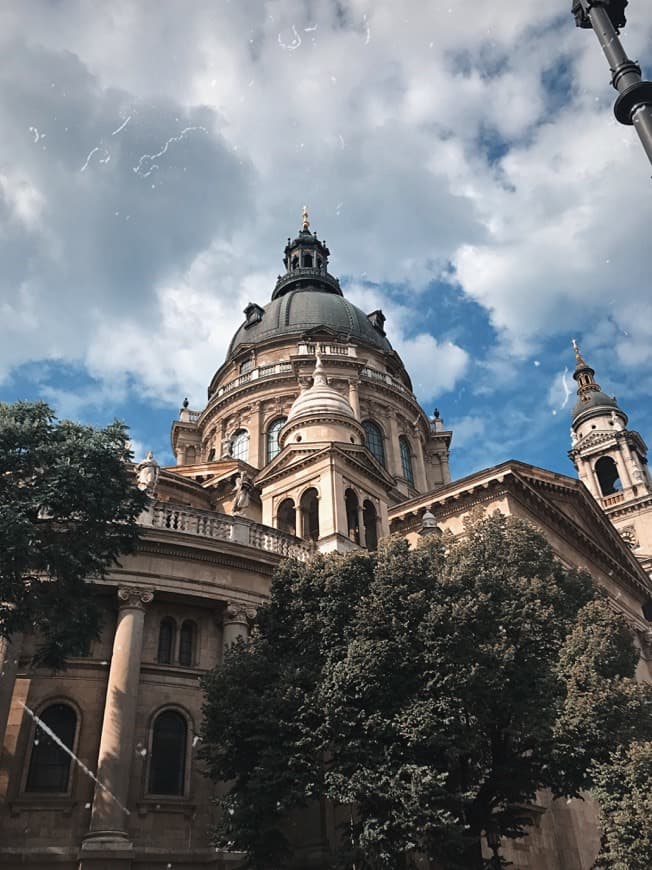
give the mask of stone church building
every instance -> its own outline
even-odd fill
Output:
[[[379,539],[394,532],[415,540],[437,528],[461,533],[465,515],[478,506],[529,519],[545,534],[562,563],[587,569],[630,622],[640,647],[639,678],[652,679],[652,485],[643,438],[629,427],[627,414],[595,381],[595,373],[575,347],[578,401],[572,412],[572,457],[578,479],[511,460],[452,482],[448,466],[451,436],[437,412],[430,418],[414,397],[409,375],[387,336],[382,311],[364,312],[347,300],[329,269],[329,247],[312,232],[305,212],[302,229],[284,248],[283,269],[267,305],[251,304],[208,388],[208,403],[199,411],[183,406],[170,434],[177,465],[161,469],[151,456],[136,468],[139,484],[152,495],[138,550],[95,585],[105,611],[103,635],[58,675],[31,667],[32,637],[16,637],[1,649],[0,732],[5,738],[0,763],[0,866],[8,870],[54,868],[61,870],[222,870],[239,867],[242,857],[210,844],[213,788],[196,757],[202,704],[199,678],[221,660],[225,646],[247,633],[257,608],[267,597],[274,568],[286,557],[309,559],[312,553],[376,547]],[[552,802],[543,794],[532,808],[533,834],[505,851],[515,868],[539,870],[589,870],[599,846],[592,802]],[[315,813],[298,834],[297,868],[319,868],[333,835],[326,817]]]

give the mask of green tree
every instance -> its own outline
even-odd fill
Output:
[[[609,720],[603,696],[621,690],[639,714],[649,696],[630,680],[635,661],[625,627],[598,594],[588,576],[562,568],[544,538],[526,522],[497,515],[469,522],[464,540],[433,540],[412,551],[405,540],[392,540],[376,554],[318,557],[308,564],[289,562],[280,568],[273,583],[270,604],[260,610],[251,642],[235,646],[205,682],[204,757],[214,781],[229,781],[216,840],[248,852],[252,868],[282,866],[291,846],[286,837],[288,811],[325,797],[347,814],[337,861],[343,867],[390,868],[411,866],[411,857],[420,854],[442,862],[446,869],[483,867],[479,837],[490,828],[505,838],[523,835],[529,818],[524,808],[539,788],[552,788],[556,794],[574,795],[592,782],[587,771],[594,758],[603,758],[632,733],[615,712]],[[592,641],[595,620],[609,627],[602,645]],[[576,658],[593,673],[582,682],[573,665]],[[578,704],[587,718],[580,729]],[[579,750],[572,743],[579,734],[583,741]],[[594,712],[589,696],[601,700]]]
[[[0,403],[0,635],[7,637],[26,630],[35,632],[39,639],[36,661],[60,669],[66,658],[98,635],[101,615],[87,579],[102,576],[121,554],[132,549],[139,531],[135,520],[146,503],[146,496],[135,488],[127,462],[132,458],[124,425],[116,421],[102,430],[68,421],[57,421],[51,409],[44,403],[19,402],[14,404]]]
[[[652,827],[649,822],[652,817],[652,741],[636,741],[614,752],[608,761],[600,765],[595,771],[596,789],[595,793],[600,803],[602,830],[602,851],[595,866],[612,870],[648,870],[652,864]]]

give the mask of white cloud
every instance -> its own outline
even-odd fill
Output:
[[[3,70],[0,74],[0,121],[3,161],[0,171],[0,315],[0,373],[36,358],[78,360],[107,385],[129,383],[154,400],[176,401],[187,393],[197,405],[248,300],[264,303],[270,296],[285,236],[297,228],[302,203],[310,204],[315,228],[329,239],[334,272],[351,278],[349,296],[367,310],[385,307],[389,337],[402,355],[423,400],[457,385],[468,370],[468,337],[425,329],[410,298],[455,264],[455,278],[465,293],[487,310],[500,340],[490,351],[486,372],[512,376],[511,357],[532,353],[544,336],[614,326],[616,355],[622,364],[649,365],[652,333],[648,267],[643,265],[652,210],[645,188],[650,172],[634,133],[613,123],[607,69],[593,33],[575,31],[566,0],[554,0],[536,9],[508,0],[438,3],[350,0],[346,3],[284,0],[222,4],[169,0],[155,6],[118,0],[97,5],[63,1],[56,4],[13,4],[3,11]],[[652,23],[640,4],[632,5],[624,40],[633,56],[644,57],[652,38]],[[205,128],[172,143],[149,177],[133,171],[143,154],[156,154],[186,127]],[[408,291],[399,303],[359,285],[392,282]],[[567,74],[570,86],[551,95],[543,79]]]

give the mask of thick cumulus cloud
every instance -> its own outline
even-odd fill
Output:
[[[76,358],[98,379],[139,384],[145,396],[168,398],[189,392],[197,404],[249,299],[264,303],[270,297],[285,234],[296,231],[301,204],[312,205],[314,228],[329,239],[333,270],[347,279],[354,300],[364,308],[383,307],[395,318],[389,334],[410,370],[423,400],[455,387],[469,370],[469,335],[448,335],[420,321],[417,305],[405,305],[405,290],[426,295],[433,280],[452,282],[484,308],[499,339],[489,355],[492,388],[511,367],[505,360],[534,351],[543,337],[574,330],[610,336],[623,364],[650,366],[652,322],[643,254],[652,208],[644,191],[650,173],[633,131],[612,123],[608,71],[592,33],[575,31],[566,0],[538,4],[460,0],[369,4],[360,0],[251,0],[77,3],[13,4],[2,12],[3,63],[0,72],[0,244],[4,263],[0,280],[1,370],[38,357]],[[645,63],[652,27],[641,3],[632,6],[624,38],[630,53]]]
[[[145,102],[124,91],[104,87],[77,56],[15,41],[5,47],[0,77],[0,108],[3,163],[0,167],[0,255],[4,265],[0,277],[4,327],[10,331],[0,349],[0,366],[5,368],[30,358],[85,355],[106,318],[127,314],[141,328],[143,341],[158,329],[156,287],[172,274],[183,273],[217,234],[228,238],[246,212],[250,190],[249,169],[220,138],[218,114],[209,107],[185,107],[163,98]]]

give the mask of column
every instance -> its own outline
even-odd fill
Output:
[[[100,784],[96,785],[89,832],[82,846],[81,870],[91,866],[88,862],[84,863],[84,853],[99,850],[128,851],[132,848],[127,838],[127,816],[126,809],[134,749],[134,734],[142,649],[145,608],[153,599],[153,591],[149,589],[121,586],[118,590],[119,610],[111,660],[100,743],[97,771],[97,778]]]
[[[10,638],[0,638],[0,755],[2,755],[4,741],[14,689],[23,637],[22,633],[16,633]]]
[[[359,380],[349,380],[349,402],[353,410],[356,420],[360,421],[361,415],[359,397]]]
[[[257,468],[262,468],[265,464],[265,437],[263,431],[263,409],[262,402],[256,401],[253,406],[249,421],[250,451],[249,462]]]
[[[399,438],[398,429],[398,425],[395,413],[390,410],[389,419],[389,437],[387,440],[387,451],[388,469],[391,474],[396,477],[402,477],[403,475],[398,442]]]
[[[366,531],[364,523],[364,519],[363,504],[358,501],[357,512],[359,535],[359,543],[361,547],[366,547]]]
[[[425,470],[425,463],[423,447],[421,439],[421,435],[417,426],[414,427],[416,447],[416,453],[417,465],[415,477],[415,481],[418,491],[425,492],[428,490],[428,485]]]
[[[223,613],[223,654],[229,646],[230,646],[240,638],[247,640],[249,636],[249,631],[250,625],[255,617],[255,608],[238,602],[227,602],[226,606]]]

